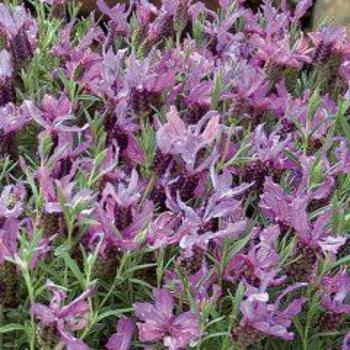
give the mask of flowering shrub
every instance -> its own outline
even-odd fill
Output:
[[[244,0],[221,0],[217,14],[205,7],[204,3],[187,0],[164,0],[160,9],[145,0],[110,7],[102,0],[98,0],[99,15],[81,18],[74,4],[60,0],[32,1],[28,8],[10,1],[0,7],[0,349],[63,349],[154,350],[217,349],[350,350],[349,198],[350,170],[350,39],[344,29],[321,25],[317,31],[305,34],[300,23],[313,1],[301,0],[292,8],[283,0],[278,6],[264,0],[257,9]]]

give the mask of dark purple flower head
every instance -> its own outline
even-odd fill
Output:
[[[159,341],[163,341],[163,345],[170,350],[180,350],[185,349],[194,341],[198,340],[201,335],[199,320],[198,315],[194,312],[191,311],[185,312],[179,315],[174,315],[174,299],[170,292],[164,289],[158,289],[154,291],[154,304],[148,303],[135,303],[134,305],[136,316],[142,322],[138,322],[137,325],[139,332],[139,337],[142,342],[153,343]]]
[[[117,324],[116,333],[113,334],[109,339],[105,347],[109,350],[128,350],[131,348],[132,338],[134,331],[134,323],[131,319],[126,317],[122,317],[118,322]]]
[[[326,26],[316,32],[308,34],[316,47],[314,53],[314,60],[318,63],[325,63],[329,59],[330,55],[334,53],[338,53],[342,55],[348,52],[348,35],[345,27],[341,27]]]
[[[4,33],[7,37],[10,43],[15,41],[21,34],[21,31],[25,35],[31,48],[34,49],[36,45],[37,23],[29,14],[26,9],[22,6],[18,6],[10,8],[3,4],[0,4],[0,32]]]
[[[290,341],[294,339],[294,333],[288,330],[292,323],[292,318],[302,311],[302,305],[308,300],[305,298],[297,298],[290,302],[289,305],[282,309],[280,304],[285,296],[296,289],[305,286],[305,283],[299,283],[290,286],[279,295],[274,303],[269,303],[269,295],[266,291],[253,289],[247,291],[245,299],[242,301],[240,309],[243,314],[243,318],[240,324],[248,325],[253,328],[264,334]]]
[[[158,10],[156,6],[155,6],[147,0],[138,0],[136,3],[136,9],[135,11],[139,26],[147,26],[155,17],[158,14]]]
[[[49,280],[46,285],[52,296],[49,306],[39,303],[32,304],[31,308],[31,312],[40,322],[43,327],[53,327],[58,333],[63,344],[70,350],[88,350],[88,346],[82,341],[74,336],[73,332],[84,329],[88,325],[89,305],[87,300],[93,293],[93,289],[88,289],[70,303],[64,306],[62,304],[66,298],[66,293],[62,287],[56,285]]]
[[[323,277],[320,290],[321,305],[325,307],[327,311],[339,314],[350,314],[350,303],[349,305],[348,300],[350,293],[350,276],[347,272],[345,267],[336,274],[337,275],[331,276],[331,275]]]

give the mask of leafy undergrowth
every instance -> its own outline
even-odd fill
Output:
[[[93,349],[126,350],[130,349],[319,350],[350,350],[350,296],[349,251],[350,127],[349,123],[350,41],[345,30],[321,24],[317,32],[303,33],[299,23],[313,1],[302,0],[293,8],[283,2],[276,8],[267,0],[256,10],[242,1],[221,0],[217,14],[190,0],[166,0],[160,9],[143,0],[110,8],[101,0],[97,1],[103,17],[81,18],[74,2],[33,0],[24,7],[11,1],[0,4],[0,349]]]

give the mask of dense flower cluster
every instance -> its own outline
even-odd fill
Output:
[[[267,0],[254,7],[246,0],[221,0],[217,14],[201,3],[188,0],[164,0],[160,8],[144,0],[109,7],[104,0],[97,0],[99,13],[79,19],[73,5],[62,0],[33,1],[31,7],[0,4],[0,243],[1,349],[104,349],[113,350],[146,349],[287,349],[350,350],[350,327],[349,218],[350,126],[348,120],[350,101],[350,38],[344,29],[321,25],[318,30],[307,34],[299,23],[313,3],[309,0],[300,0],[295,7],[283,0],[278,6]]]

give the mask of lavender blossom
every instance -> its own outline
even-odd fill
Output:
[[[148,303],[135,303],[134,306],[137,318],[143,322],[137,322],[140,340],[146,342],[150,342],[163,341],[163,345],[170,350],[177,350],[184,349],[193,342],[199,339],[201,334],[198,315],[192,311],[188,311],[176,316],[173,314],[174,300],[170,292],[164,289],[154,290],[154,304]]]
[[[14,58],[17,64],[22,65],[29,58],[33,56],[34,50],[36,47],[36,43],[37,25],[34,19],[30,17],[26,10],[23,6],[17,6],[10,10],[6,5],[0,3],[0,31],[6,35],[8,47],[11,48]]]
[[[64,306],[61,305],[67,297],[66,293],[62,287],[56,285],[49,280],[46,285],[52,296],[49,306],[39,303],[33,303],[31,307],[31,312],[40,322],[41,327],[47,328],[45,327],[53,328],[61,342],[70,350],[87,350],[88,346],[81,340],[72,335],[76,331],[84,329],[88,325],[89,306],[86,299],[90,297],[94,292],[91,288],[87,290],[78,297],[68,304]]]
[[[294,339],[294,333],[289,331],[288,330],[292,322],[292,318],[301,312],[303,304],[306,302],[307,298],[297,298],[290,302],[289,305],[282,310],[280,304],[283,298],[289,293],[298,288],[305,286],[305,284],[296,284],[289,287],[279,295],[274,303],[269,303],[269,296],[267,292],[262,290],[248,290],[246,297],[243,301],[240,308],[243,315],[240,325],[241,333],[247,327],[255,330],[265,335],[268,335],[290,341]],[[234,332],[233,337],[234,342],[241,342],[242,340],[243,333],[239,335]],[[247,340],[254,342],[254,338]],[[250,334],[248,330],[245,334]]]

